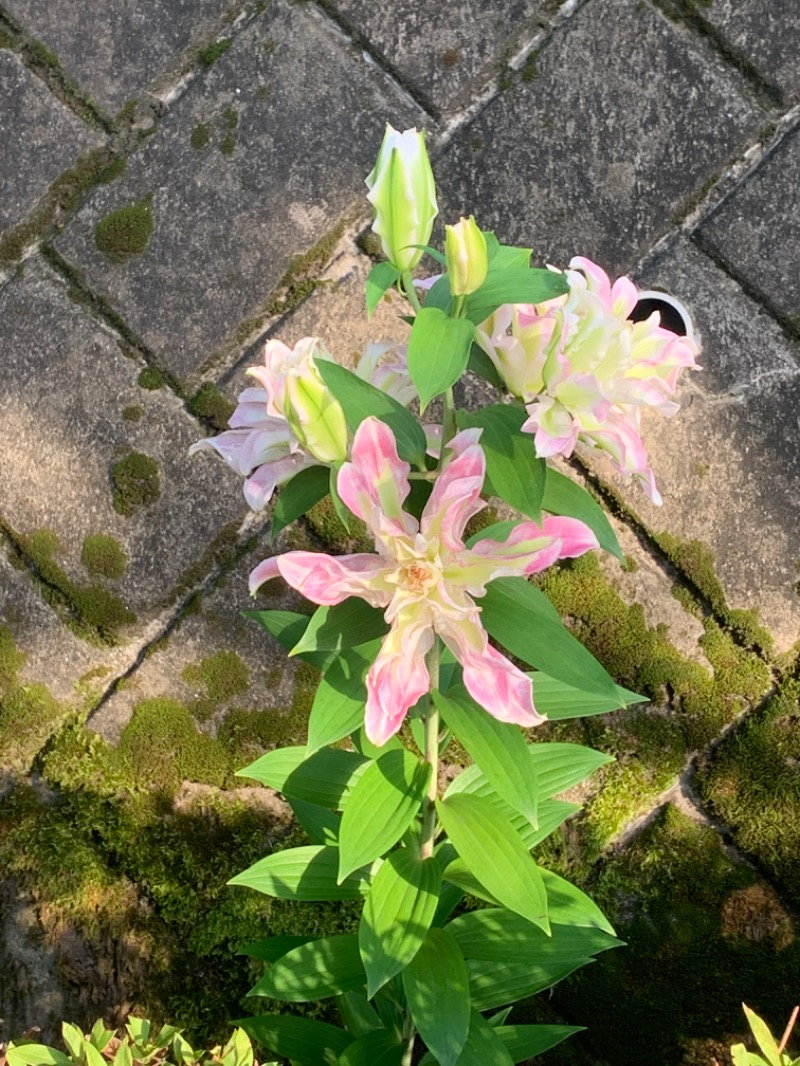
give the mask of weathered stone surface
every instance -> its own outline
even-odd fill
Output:
[[[756,131],[760,116],[740,94],[734,76],[712,64],[685,33],[647,5],[630,0],[599,0],[585,5],[545,44],[537,58],[534,80],[519,79],[455,137],[435,166],[444,218],[473,213],[485,228],[494,228],[505,242],[534,246],[536,258],[563,265],[575,254],[587,255],[615,272],[628,268],[663,233],[705,181],[729,160]]]
[[[45,43],[58,57],[65,70],[107,111],[115,113],[127,99],[148,88],[157,75],[174,64],[180,53],[193,45],[207,41],[231,5],[230,0],[170,0],[169,4],[151,0],[129,4],[119,0],[110,4],[102,0],[91,0],[77,4],[54,4],[44,0],[9,0],[6,6],[11,15],[30,33]]]
[[[187,458],[188,447],[204,433],[169,390],[148,391],[137,383],[142,366],[124,354],[114,336],[68,298],[66,287],[38,260],[31,260],[23,273],[0,291],[4,385],[0,400],[0,464],[13,475],[4,477],[0,489],[0,516],[25,541],[38,569],[71,600],[80,602],[91,588],[104,590],[143,620],[153,618],[192,564],[200,565],[195,582],[212,566],[211,560],[199,564],[210,543],[232,522],[231,537],[246,511],[236,481],[220,477],[220,470]],[[94,559],[85,538],[99,535],[114,539],[104,547],[112,562]],[[129,466],[129,456],[145,456],[142,481]],[[89,616],[98,609],[95,595],[86,606]]]
[[[602,460],[602,474],[620,488],[632,510],[654,531],[666,531],[685,541],[698,540],[714,554],[716,571],[731,607],[756,608],[782,650],[794,643],[800,632],[800,602],[796,590],[797,577],[800,468],[800,435],[796,414],[800,400],[800,370],[795,362],[796,352],[771,318],[741,291],[740,287],[689,243],[681,241],[649,265],[639,282],[646,287],[660,285],[686,299],[703,339],[702,372],[683,377],[677,394],[682,409],[674,419],[647,418],[643,423],[645,442],[664,502],[661,508],[653,506],[636,486],[625,489]]]
[[[754,0],[715,0],[702,8],[702,17],[719,31],[732,48],[752,61],[767,80],[777,85],[782,91],[786,104],[795,100],[800,90],[800,9],[793,0],[772,0],[767,4]]]
[[[698,233],[700,244],[724,260],[734,275],[742,279],[750,290],[756,290],[767,303],[800,327],[800,277],[796,268],[800,250],[800,129],[795,128],[703,225]],[[769,226],[764,211],[764,204],[774,205],[780,212],[780,220]]]
[[[130,162],[126,176],[99,192],[59,242],[62,251],[85,270],[88,278],[113,304],[146,342],[179,377],[193,371],[244,318],[262,309],[296,253],[306,253],[356,201],[363,211],[363,180],[373,161],[387,117],[399,125],[411,125],[421,118],[354,49],[345,48],[328,23],[308,8],[278,0],[236,38],[230,49],[182,98],[149,143]],[[146,253],[113,266],[95,245],[95,225],[114,211],[141,201],[149,196],[154,226]]]
[[[102,136],[88,127],[52,95],[42,82],[29,71],[14,53],[0,46],[0,128],[3,132],[3,146],[0,158],[0,232],[21,221],[47,189],[49,184],[83,151],[102,144]]]
[[[498,72],[504,60],[524,36],[531,33],[547,5],[540,0],[500,0],[490,4],[464,4],[428,5],[409,0],[400,0],[389,8],[364,3],[359,0],[334,0],[334,6],[348,29],[368,41],[371,48],[381,59],[417,96],[434,115],[451,112],[468,102],[469,94]]]

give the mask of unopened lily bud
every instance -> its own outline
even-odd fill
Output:
[[[322,381],[315,366],[302,375],[291,375],[287,380],[286,403],[286,416],[290,426],[300,442],[313,457],[324,463],[342,460],[347,456],[348,432],[343,410]]]
[[[451,291],[454,296],[464,296],[475,292],[485,281],[488,270],[488,257],[486,240],[472,215],[469,219],[461,218],[457,225],[446,226],[445,250]]]
[[[374,212],[373,231],[380,237],[384,253],[389,261],[402,273],[413,269],[419,262],[424,252],[414,245],[425,245],[429,242],[434,220],[438,212],[434,179],[425,144],[424,133],[413,129],[400,132],[387,123],[385,136],[374,168],[365,181],[369,189],[368,197]]]

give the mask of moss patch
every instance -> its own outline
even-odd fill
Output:
[[[102,576],[114,579],[122,577],[127,565],[127,557],[124,550],[116,539],[107,535],[98,534],[88,536],[84,539],[81,555],[81,561],[92,577]]]
[[[238,139],[234,133],[227,133],[220,143],[219,151],[224,155],[232,155],[237,147]]]
[[[208,46],[200,52],[198,58],[201,64],[206,68],[210,67],[223,55],[228,51],[232,44],[231,38],[223,38],[218,41]]]
[[[0,764],[9,769],[24,771],[28,769],[39,750],[69,710],[57,702],[44,684],[22,684],[17,676],[27,657],[17,646],[8,626],[0,625]]]
[[[148,195],[139,201],[116,210],[105,217],[95,226],[95,245],[112,263],[120,264],[144,253],[148,246],[154,230],[154,221],[152,209],[152,196]]]
[[[139,508],[154,503],[161,496],[161,488],[158,462],[140,452],[131,452],[111,465],[110,475],[113,493],[113,507],[116,512],[125,516],[130,516]]]
[[[144,408],[140,405],[129,405],[122,409],[122,418],[124,421],[135,422],[140,421],[144,414]]]
[[[201,150],[207,146],[210,140],[211,134],[211,128],[209,124],[203,123],[196,125],[192,130],[190,138],[191,147],[197,150]]]
[[[219,431],[227,429],[229,420],[236,406],[224,396],[212,382],[205,382],[187,402],[187,408],[193,415],[206,421],[214,428]]]
[[[164,387],[166,383],[165,378],[161,371],[154,367],[146,367],[139,374],[137,380],[138,385],[142,388],[151,391],[155,391]]]
[[[309,510],[305,517],[309,526],[325,546],[341,552],[374,552],[375,542],[363,522],[355,516],[350,516],[350,534],[344,527],[336,512],[330,496],[326,496]]]
[[[204,659],[198,664],[191,664],[185,667],[182,673],[183,680],[190,686],[200,690],[191,708],[194,717],[201,721],[207,720],[222,706],[247,691],[250,683],[250,672],[248,667],[235,651],[223,650],[214,655]]]

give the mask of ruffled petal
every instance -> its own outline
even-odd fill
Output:
[[[290,585],[312,602],[325,606],[333,606],[355,595],[374,606],[386,606],[391,598],[391,590],[381,578],[386,568],[379,556],[366,553],[333,557],[322,553],[295,551],[271,558],[255,568],[250,577],[250,589],[252,593],[265,581],[280,575]]]
[[[366,681],[367,693],[365,728],[367,736],[373,744],[381,746],[399,730],[408,711],[419,699],[429,691],[430,679],[425,659],[433,644],[434,635],[430,627],[424,624],[404,622],[400,618],[384,640],[382,647],[368,673]]]
[[[423,512],[420,527],[421,532],[425,538],[437,537],[442,545],[451,553],[463,549],[463,533],[467,522],[486,505],[479,499],[485,476],[485,456],[478,442],[481,430],[471,429],[460,432],[448,442],[447,447],[456,457],[450,461],[436,480],[432,493]]]
[[[371,417],[364,420],[356,432],[352,448],[352,461],[342,465],[337,479],[337,489],[346,506],[357,516],[362,519],[376,536],[411,535],[417,532],[417,525],[413,518],[403,511],[402,506],[410,491],[408,476],[411,466],[399,458],[395,438],[390,428],[377,418]]]

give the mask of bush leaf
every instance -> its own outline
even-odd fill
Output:
[[[288,1002],[309,1002],[361,988],[366,980],[359,952],[357,937],[353,934],[322,937],[311,940],[290,950],[275,961],[265,975],[247,995],[268,996]]]
[[[307,846],[289,849],[267,856],[230,880],[228,884],[249,887],[275,898],[303,901],[324,901],[357,899],[366,894],[369,888],[369,874],[363,871],[355,872],[341,882],[337,881],[339,855],[336,848],[324,846]]]
[[[419,394],[422,413],[432,398],[450,388],[458,379],[466,368],[474,335],[474,325],[465,319],[455,319],[436,307],[426,306],[416,315],[408,344],[408,367],[411,378]]]
[[[455,941],[445,929],[432,928],[428,932],[422,945],[414,958],[402,973],[403,987],[413,1020],[421,1036],[440,1066],[455,1066],[467,1040],[471,1018],[468,974],[465,962]]]

